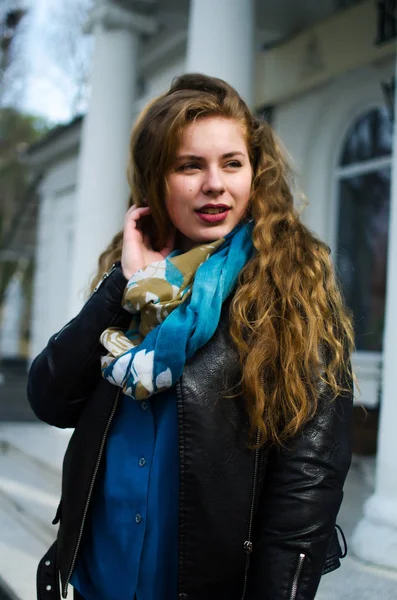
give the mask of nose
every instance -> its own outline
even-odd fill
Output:
[[[225,191],[225,185],[222,172],[219,168],[213,168],[206,171],[206,176],[203,182],[202,190],[205,195],[216,197],[222,195]]]

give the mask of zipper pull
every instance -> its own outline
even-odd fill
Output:
[[[298,585],[303,566],[306,556],[304,553],[300,553],[299,555],[297,564],[292,584],[290,597],[289,600],[296,600],[297,596],[298,589]]]
[[[92,293],[92,294],[96,293],[102,284],[120,264],[119,260],[118,262],[113,263],[113,264],[107,272],[103,274],[103,275],[94,289]]]
[[[253,545],[251,541],[247,540],[248,541],[245,541],[243,545],[244,551],[247,555],[250,555],[252,553],[253,549]]]

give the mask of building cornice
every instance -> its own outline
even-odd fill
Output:
[[[388,42],[380,47],[375,45],[376,35],[376,7],[373,0],[364,0],[347,9],[338,11],[330,17],[304,30],[288,41],[258,55],[256,59],[256,83],[255,106],[275,105],[289,100],[346,73],[383,60],[395,55],[395,41]]]
[[[128,10],[120,6],[116,5],[109,0],[98,0],[95,6],[92,10],[84,29],[86,33],[92,33],[96,26],[100,25],[106,29],[123,29],[135,33],[151,35],[156,32],[158,28],[158,24],[155,18],[148,15],[141,14],[133,10]]]
[[[32,145],[22,154],[21,159],[27,165],[35,170],[41,170],[48,167],[52,164],[58,162],[61,158],[75,154],[77,156],[79,151],[81,131],[83,117],[79,117],[67,125],[58,127],[38,142]]]
[[[164,39],[155,46],[145,49],[139,62],[139,69],[141,73],[145,74],[154,67],[157,68],[161,62],[168,60],[170,56],[174,56],[176,54],[183,54],[186,48],[187,40],[187,30],[179,30],[171,35],[167,35]]]

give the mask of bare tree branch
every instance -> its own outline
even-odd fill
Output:
[[[24,59],[23,44],[28,22],[28,13],[22,8],[16,8],[15,3],[9,0],[2,3],[0,13],[0,105],[3,106],[7,104],[17,106],[23,94],[26,84],[27,65]]]
[[[91,64],[92,36],[85,34],[83,30],[90,10],[94,4],[94,0],[68,0],[68,2],[59,2],[52,5],[48,18],[48,28],[46,34],[47,46],[51,54],[53,69],[50,75],[56,82],[57,86],[63,89],[73,116],[85,110],[88,92],[88,77]]]

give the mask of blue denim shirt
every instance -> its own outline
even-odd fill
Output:
[[[137,600],[174,600],[177,596],[179,473],[177,409],[175,387],[142,403],[124,396],[117,411],[108,437],[104,459],[103,478],[97,482],[79,556],[71,583],[86,600],[134,600],[135,596]]]

